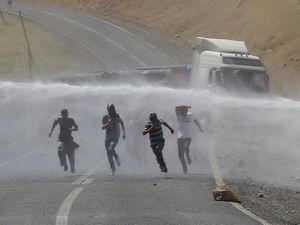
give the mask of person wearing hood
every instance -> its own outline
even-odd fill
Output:
[[[118,166],[122,165],[118,154],[116,153],[115,148],[118,142],[120,135],[120,124],[121,126],[124,140],[126,138],[125,131],[125,127],[123,121],[119,115],[116,111],[114,104],[109,104],[108,103],[107,108],[108,113],[103,117],[102,122],[102,130],[106,130],[105,145],[107,155],[110,166],[112,172],[112,176],[114,176],[116,171],[115,162]]]
[[[162,120],[158,118],[156,113],[152,112],[149,116],[149,120],[147,124],[146,124],[143,132],[143,136],[149,133],[150,144],[154,154],[155,154],[156,158],[161,170],[161,172],[167,173],[168,171],[166,164],[164,160],[162,151],[163,151],[165,140],[163,136],[163,130],[161,125],[162,125],[166,126],[173,135],[174,131],[174,130],[169,124]]]

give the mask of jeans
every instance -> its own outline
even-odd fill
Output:
[[[166,165],[163,157],[162,150],[163,150],[165,141],[163,140],[161,141],[160,141],[154,144],[151,144],[151,148],[152,148],[154,154],[155,154],[157,161],[160,166],[161,169],[166,168]]]
[[[185,154],[188,161],[190,165],[191,162],[190,155],[190,149],[189,149],[191,142],[191,138],[178,138],[177,142],[178,148],[178,155],[182,165],[183,171],[185,173],[187,173],[187,166],[185,156]]]
[[[114,139],[112,140],[106,140],[105,142],[105,146],[106,150],[109,163],[112,171],[115,171],[116,169],[115,164],[113,158],[116,158],[114,159],[119,160],[119,156],[118,155],[115,151],[115,148],[118,142],[118,140],[114,140]]]
[[[68,157],[70,168],[71,166],[71,172],[74,172],[75,170],[75,151],[71,143],[61,143],[59,147],[58,148],[58,156],[60,161],[60,165],[65,167],[66,169],[67,167],[67,162],[66,157]]]

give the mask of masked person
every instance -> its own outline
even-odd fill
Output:
[[[194,119],[192,113],[188,110],[192,107],[191,106],[187,106],[181,105],[183,106],[177,106],[175,109],[177,118],[179,125],[178,137],[177,141],[178,149],[178,155],[182,165],[183,171],[186,174],[188,170],[186,162],[187,159],[188,164],[191,164],[190,149],[189,149],[192,139],[192,133],[191,128],[192,130],[192,125],[195,124],[200,131],[203,132],[203,130],[198,120]]]
[[[105,146],[108,158],[112,173],[112,176],[114,176],[116,171],[114,160],[114,158],[117,165],[118,166],[122,165],[118,154],[116,153],[115,148],[118,142],[120,135],[120,126],[121,124],[123,135],[123,139],[125,139],[126,138],[125,133],[125,127],[123,121],[120,116],[116,112],[115,106],[112,104],[108,104],[107,107],[108,114],[105,115],[102,120],[102,130],[105,130],[106,132],[105,142]]]
[[[161,170],[161,172],[167,173],[168,171],[166,164],[164,160],[162,151],[163,151],[165,140],[163,136],[163,132],[162,125],[166,126],[170,131],[173,135],[174,131],[173,128],[170,126],[164,121],[158,118],[156,113],[151,113],[149,116],[149,120],[147,124],[145,126],[143,133],[143,135],[145,135],[149,132],[150,144],[154,154],[156,155],[156,158]]]
[[[68,111],[67,109],[63,109],[62,111],[61,109],[61,115],[62,117],[55,120],[54,121],[49,136],[50,138],[52,134],[54,129],[58,124],[60,127],[60,132],[58,138],[58,140],[60,143],[58,147],[58,156],[60,161],[60,165],[64,167],[64,171],[68,171],[68,167],[66,157],[67,155],[69,162],[69,164],[71,168],[71,173],[75,173],[75,149],[79,148],[79,145],[75,142],[74,141],[72,136],[72,132],[78,130],[78,127],[73,118],[69,118],[68,115]]]

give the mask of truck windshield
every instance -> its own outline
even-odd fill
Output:
[[[241,69],[231,68],[222,68],[220,73],[219,78],[220,85],[227,89],[234,91],[234,90],[239,91],[248,91],[261,93],[263,92],[267,92],[268,88],[268,76],[264,71],[252,70]]]

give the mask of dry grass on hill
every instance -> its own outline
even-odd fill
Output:
[[[25,25],[30,42],[35,65],[33,68],[33,73],[37,79],[43,79],[51,76],[55,76],[61,73],[72,73],[80,71],[84,71],[89,69],[85,62],[79,59],[86,58],[86,53],[82,49],[75,45],[68,43],[68,39],[58,38],[56,34],[51,33],[39,25],[25,21]],[[29,79],[27,49],[20,21],[17,17],[3,13],[7,22],[5,24],[0,16],[0,80],[6,80],[21,81]]]

